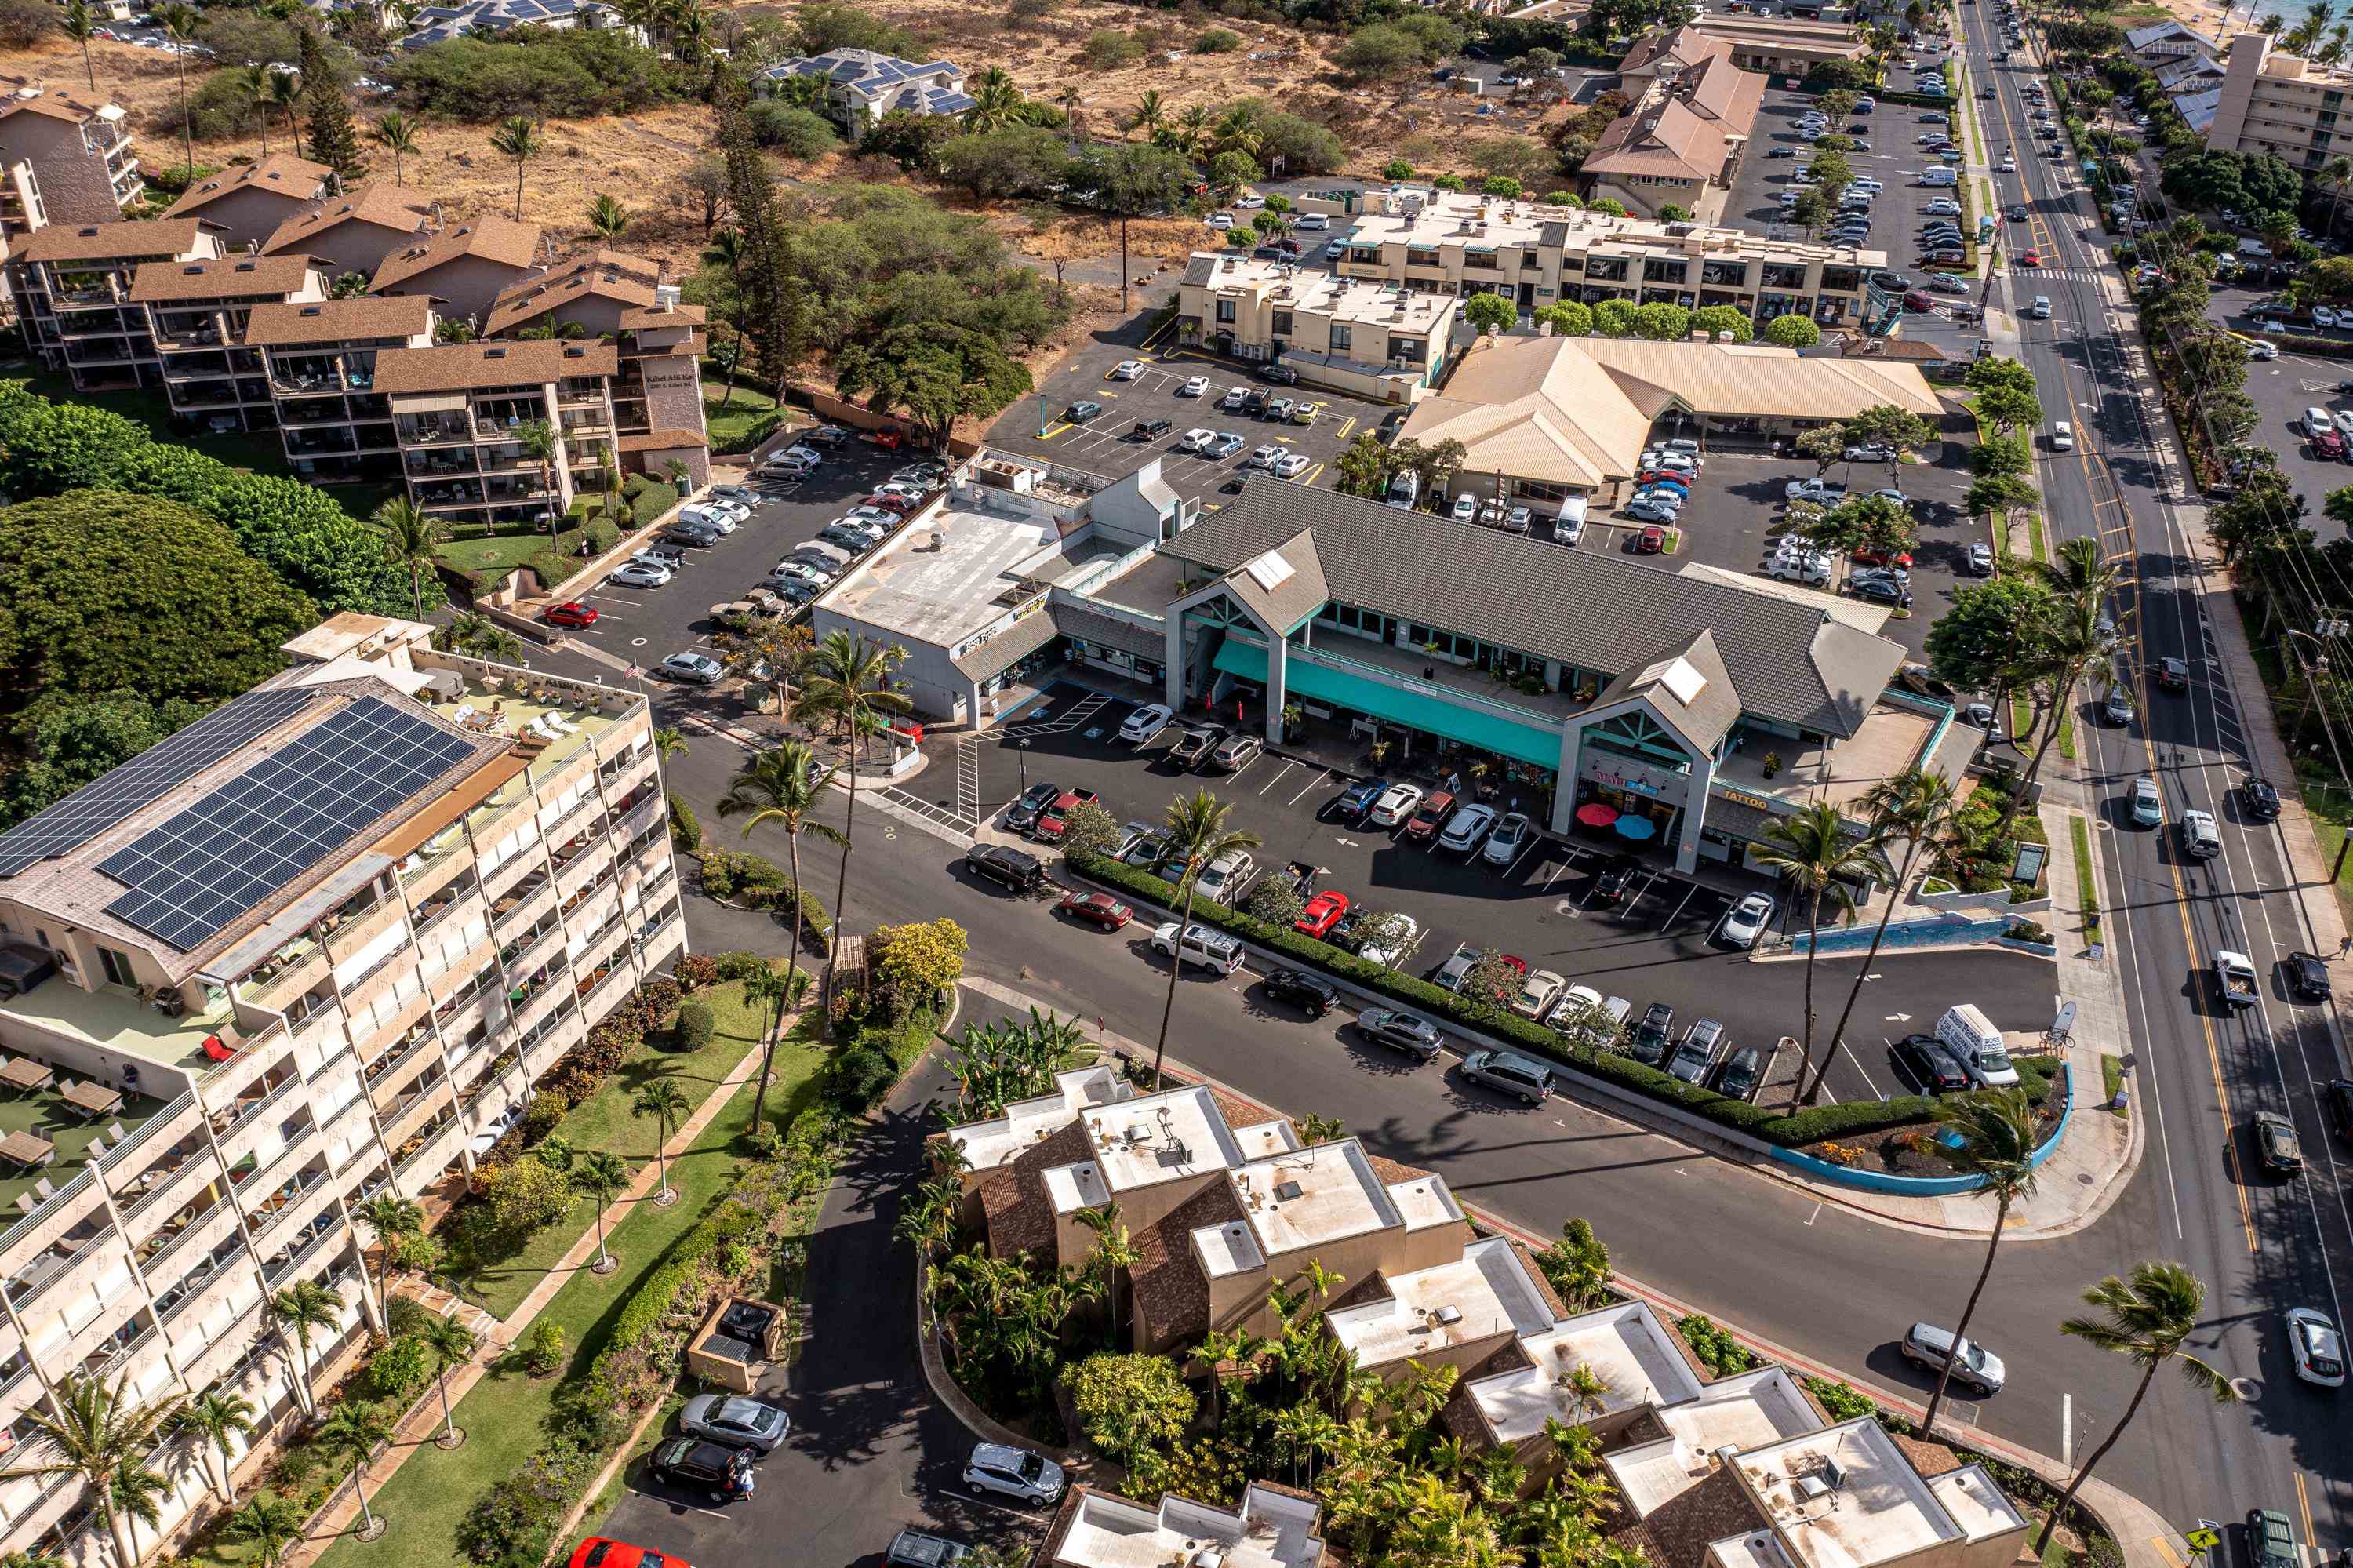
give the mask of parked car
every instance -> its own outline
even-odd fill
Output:
[[[1326,890],[1316,894],[1303,904],[1302,915],[1294,922],[1294,930],[1318,939],[1327,938],[1349,910],[1352,901],[1346,894],[1335,890]]]
[[[1042,885],[1046,876],[1043,863],[1025,852],[1007,846],[976,845],[967,850],[964,863],[968,871],[997,882],[1017,892],[1030,892]]]
[[[713,1503],[724,1504],[752,1496],[755,1487],[751,1452],[697,1438],[681,1436],[659,1445],[649,1458],[649,1469],[662,1480],[703,1490]]]
[[[1535,835],[1532,819],[1525,812],[1513,811],[1504,816],[1487,835],[1480,853],[1483,863],[1496,866],[1509,866]]]
[[[1419,940],[1420,929],[1413,916],[1398,912],[1378,913],[1360,905],[1335,935],[1345,945],[1353,945],[1359,959],[1384,969],[1393,968],[1409,955]]]
[[[1764,1063],[1763,1054],[1759,1046],[1748,1045],[1735,1050],[1725,1060],[1716,1075],[1715,1086],[1717,1092],[1732,1098],[1746,1100],[1755,1095],[1760,1084]]]
[[[1556,971],[1535,968],[1523,977],[1518,993],[1511,1001],[1512,1010],[1520,1016],[1539,1022],[1550,1012],[1567,985],[1566,978]]]
[[[568,1559],[566,1568],[689,1568],[681,1560],[611,1538],[591,1537],[582,1541]]]
[[[970,1546],[912,1526],[899,1531],[884,1554],[885,1568],[957,1568],[973,1553]]]
[[[1391,785],[1386,779],[1376,778],[1355,781],[1347,786],[1327,807],[1335,814],[1350,821],[1360,818],[1375,805]]]
[[[1890,1043],[1890,1055],[1899,1070],[1924,1094],[1934,1095],[1962,1092],[1971,1087],[1972,1078],[1951,1055],[1943,1043],[1931,1034],[1913,1033]]]
[[[2327,1001],[2334,991],[2327,963],[2316,954],[2292,950],[2282,962],[2283,972],[2288,991],[2298,1001],[2315,1002]]]
[[[681,652],[664,657],[657,670],[663,678],[683,683],[708,686],[716,684],[725,673],[720,662],[706,655],[691,652]]]
[[[1607,862],[1598,875],[1595,896],[1603,904],[1622,903],[1633,890],[1644,874],[1644,868],[1640,859],[1630,854],[1620,854]]]
[[[1496,821],[1497,813],[1493,808],[1482,804],[1472,804],[1461,807],[1446,823],[1438,839],[1439,848],[1462,853],[1470,852],[1487,835]]]
[[[1205,396],[1210,386],[1209,376],[1197,375],[1187,379],[1176,387],[1176,395],[1182,397],[1196,398]]]
[[[1365,1009],[1358,1014],[1358,1029],[1371,1041],[1409,1053],[1428,1061],[1438,1054],[1443,1039],[1436,1025],[1417,1015],[1380,1006]]]
[[[1108,894],[1100,892],[1074,892],[1064,897],[1057,907],[1061,914],[1107,931],[1116,931],[1125,927],[1134,916],[1131,906]]]
[[[1746,950],[1755,948],[1773,918],[1777,907],[1774,898],[1761,892],[1752,892],[1744,895],[1725,913],[1718,926],[1718,938],[1724,945]]]
[[[1704,1018],[1695,1022],[1676,1047],[1667,1065],[1667,1071],[1673,1078],[1696,1086],[1704,1083],[1724,1040],[1724,1025],[1717,1021]]]
[[[1240,898],[1257,874],[1256,860],[1246,851],[1237,849],[1228,851],[1213,859],[1199,872],[1195,884],[1198,895],[1217,903],[1238,906]]]
[[[1647,1008],[1642,1018],[1630,1033],[1627,1044],[1627,1054],[1646,1065],[1656,1066],[1664,1061],[1670,1045],[1674,1015],[1672,1006],[1663,1002],[1653,1002]]]
[[[977,1495],[992,1495],[1031,1505],[1050,1505],[1060,1501],[1068,1484],[1061,1467],[1032,1451],[984,1442],[975,1446],[963,1472],[964,1485]]]
[[[1462,1061],[1461,1072],[1465,1078],[1521,1100],[1531,1107],[1541,1103],[1552,1094],[1554,1080],[1551,1069],[1529,1057],[1507,1051],[1483,1049],[1472,1052]]]
[[[1041,781],[1031,785],[1018,797],[1007,811],[1004,825],[1010,832],[1027,833],[1037,821],[1063,793],[1061,787],[1050,782]]]
[[[1338,990],[1329,981],[1309,971],[1286,968],[1271,970],[1264,977],[1263,985],[1270,997],[1298,1006],[1310,1019],[1321,1019],[1340,1001]]]
[[[543,619],[551,625],[566,628],[582,629],[595,626],[600,615],[595,607],[575,600],[551,606],[543,614]]]
[[[768,1401],[744,1395],[702,1394],[689,1400],[680,1412],[679,1424],[681,1432],[728,1446],[765,1453],[772,1452],[790,1432],[790,1420],[785,1409]]]
[[[1167,754],[1170,759],[1182,768],[1192,768],[1208,758],[1225,738],[1227,733],[1221,726],[1193,726],[1187,727]]]
[[[1950,1362],[1952,1382],[1983,1398],[2000,1392],[2007,1372],[2000,1359],[1976,1343],[1957,1336],[1949,1330],[1923,1321],[1910,1326],[1904,1338],[1900,1351],[1905,1360],[1932,1375],[1941,1375]]]
[[[1121,739],[1134,745],[1146,744],[1166,727],[1173,716],[1172,710],[1165,705],[1155,704],[1137,708],[1124,720],[1118,733]]]
[[[1456,807],[1456,795],[1442,789],[1430,793],[1403,826],[1403,837],[1410,841],[1426,842],[1431,841]]]
[[[1381,828],[1395,828],[1404,821],[1420,806],[1425,794],[1419,787],[1408,784],[1395,784],[1385,789],[1372,807],[1366,818],[1370,826]]]
[[[1968,569],[1973,577],[1990,577],[1995,572],[1995,557],[1991,546],[1982,540],[1968,545],[1966,557]]]

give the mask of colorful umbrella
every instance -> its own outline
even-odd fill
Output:
[[[1617,810],[1604,803],[1593,802],[1577,808],[1576,818],[1580,824],[1598,829],[1606,828],[1621,819]]]
[[[1629,814],[1619,816],[1613,824],[1619,835],[1630,841],[1641,841],[1653,837],[1657,830],[1654,823],[1645,817]]]

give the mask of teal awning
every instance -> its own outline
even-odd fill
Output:
[[[1561,733],[1459,704],[1425,691],[1400,688],[1294,657],[1286,662],[1286,692],[1290,697],[1328,704],[1556,771],[1561,749]],[[1267,682],[1268,656],[1265,648],[1228,636],[1213,660],[1216,670],[1262,686]]]

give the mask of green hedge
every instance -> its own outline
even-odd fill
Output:
[[[1672,1105],[1684,1112],[1783,1147],[1801,1148],[1827,1138],[1859,1136],[1926,1122],[1933,1117],[1934,1101],[1921,1097],[1830,1104],[1787,1115],[1682,1081],[1621,1054],[1575,1045],[1559,1033],[1511,1013],[1482,1010],[1434,983],[1375,965],[1334,946],[1219,905],[1197,900],[1192,917],[1398,1001],[1417,1012],[1483,1033],[1536,1054],[1565,1064],[1638,1096]],[[1174,911],[1182,902],[1176,887],[1155,875],[1100,855],[1074,853],[1065,858],[1074,872]],[[2038,1106],[2047,1093],[2053,1067],[2020,1063],[2021,1075]]]

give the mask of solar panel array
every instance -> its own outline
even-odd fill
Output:
[[[99,868],[131,889],[106,906],[108,913],[185,952],[191,949],[322,861],[473,752],[474,741],[442,730],[420,714],[406,714],[379,698],[358,700],[100,863]]]
[[[270,689],[250,693],[219,707],[67,798],[48,807],[0,835],[0,876],[16,875],[41,860],[69,853],[319,700],[323,694],[309,689]]]

